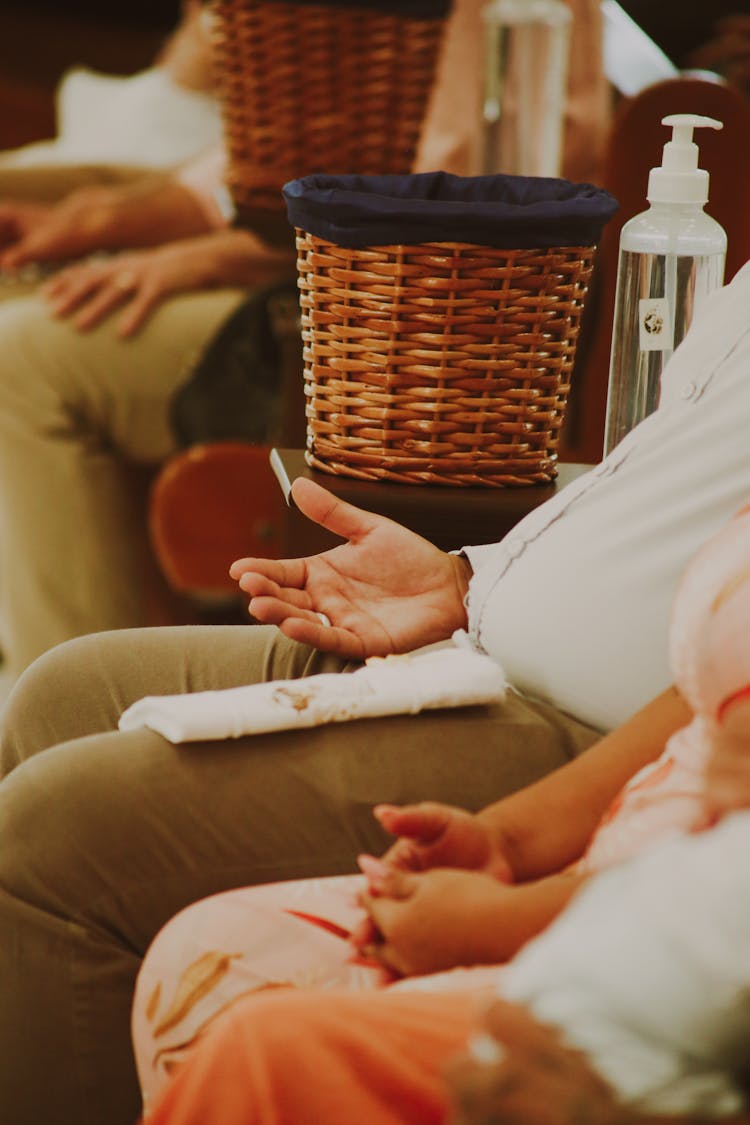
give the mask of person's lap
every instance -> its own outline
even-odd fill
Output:
[[[147,536],[142,477],[175,450],[168,409],[175,391],[185,381],[200,352],[245,294],[241,288],[179,294],[163,304],[134,338],[125,341],[117,335],[118,313],[89,332],[79,332],[69,321],[57,319],[36,295],[0,301],[0,497],[3,640],[8,668],[15,677],[35,656],[67,638],[98,630],[144,625],[152,619],[153,590],[158,589],[158,576]]]
[[[476,708],[358,722],[232,741],[176,747],[150,731],[116,732],[117,715],[140,695],[213,688],[332,669],[341,664],[279,639],[275,629],[236,627],[124,631],[91,636],[60,647],[29,668],[10,699],[2,743],[7,777],[0,786],[0,953],[0,1049],[6,1062],[0,1080],[0,1103],[20,1105],[18,1121],[126,1123],[138,1104],[128,1032],[132,988],[140,959],[157,930],[180,909],[202,897],[237,886],[353,871],[359,851],[380,852],[387,841],[370,813],[373,803],[434,799],[474,808],[555,768],[594,740],[596,733],[554,712],[511,696],[502,708]],[[43,1056],[55,1097],[34,1085],[34,1075]]]
[[[178,1072],[147,1121],[147,1125],[200,1125],[208,1121],[229,1125],[295,1125],[308,1121],[324,1121],[328,1125],[346,1125],[359,1119],[370,1125],[439,1125],[447,1120],[449,1099],[443,1071],[464,1047],[480,1007],[470,991],[438,995],[388,992],[361,996],[327,992],[324,1003],[313,1003],[306,993],[274,991],[237,1001],[209,1030],[199,1049]]]

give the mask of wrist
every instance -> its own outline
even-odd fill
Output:
[[[489,902],[488,925],[483,928],[483,934],[490,941],[484,952],[490,963],[494,960],[503,961],[509,960],[529,941],[541,934],[562,912],[586,880],[587,876],[562,874],[508,887],[498,884],[495,894]]]

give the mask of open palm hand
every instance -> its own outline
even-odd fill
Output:
[[[303,477],[294,482],[291,494],[305,516],[348,541],[317,556],[288,560],[242,559],[234,563],[230,572],[250,598],[249,612],[259,621],[278,625],[288,637],[352,659],[407,652],[428,643],[445,639],[467,622],[463,602],[468,580],[467,564],[389,519],[360,510]],[[321,612],[330,620],[330,626],[321,622]]]

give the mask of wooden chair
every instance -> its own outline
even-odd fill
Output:
[[[647,207],[646,194],[649,169],[661,163],[663,145],[671,134],[660,120],[671,113],[697,113],[723,121],[723,130],[697,130],[696,140],[700,147],[700,166],[710,172],[710,197],[706,210],[724,227],[729,238],[725,278],[728,282],[750,255],[750,104],[736,88],[719,81],[687,76],[659,82],[619,104],[610,133],[603,172],[603,184],[619,201],[621,208],[607,226],[598,250],[593,286],[584,318],[561,447],[563,461],[598,462],[602,453],[620,231],[627,220]]]
[[[407,173],[412,166],[439,50],[448,5],[435,4],[428,17],[401,14],[393,3],[368,7],[254,0],[215,0],[215,44],[229,158],[228,185],[240,222],[275,240],[292,236],[282,208],[281,188],[285,181],[314,172]],[[244,555],[274,556],[284,538],[285,502],[268,464],[269,446],[207,444],[178,454],[157,476],[152,493],[149,516],[152,543],[163,572],[174,591],[211,601],[225,598],[235,585],[226,576],[230,561]],[[275,328],[282,354],[280,373],[285,419],[272,444],[301,445],[305,435],[301,337],[296,319],[283,314]]]

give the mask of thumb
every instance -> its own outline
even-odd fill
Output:
[[[384,517],[378,517],[336,497],[326,489],[307,478],[299,477],[291,485],[291,496],[298,509],[309,519],[344,539],[357,541],[369,532]]]
[[[373,809],[374,815],[383,828],[393,835],[409,837],[423,843],[431,843],[443,833],[449,822],[453,811],[450,807],[434,802],[422,802],[415,805],[399,806],[380,804]]]
[[[419,884],[420,874],[394,867],[390,867],[381,877],[378,890],[380,896],[397,900],[404,900],[411,897]]]

